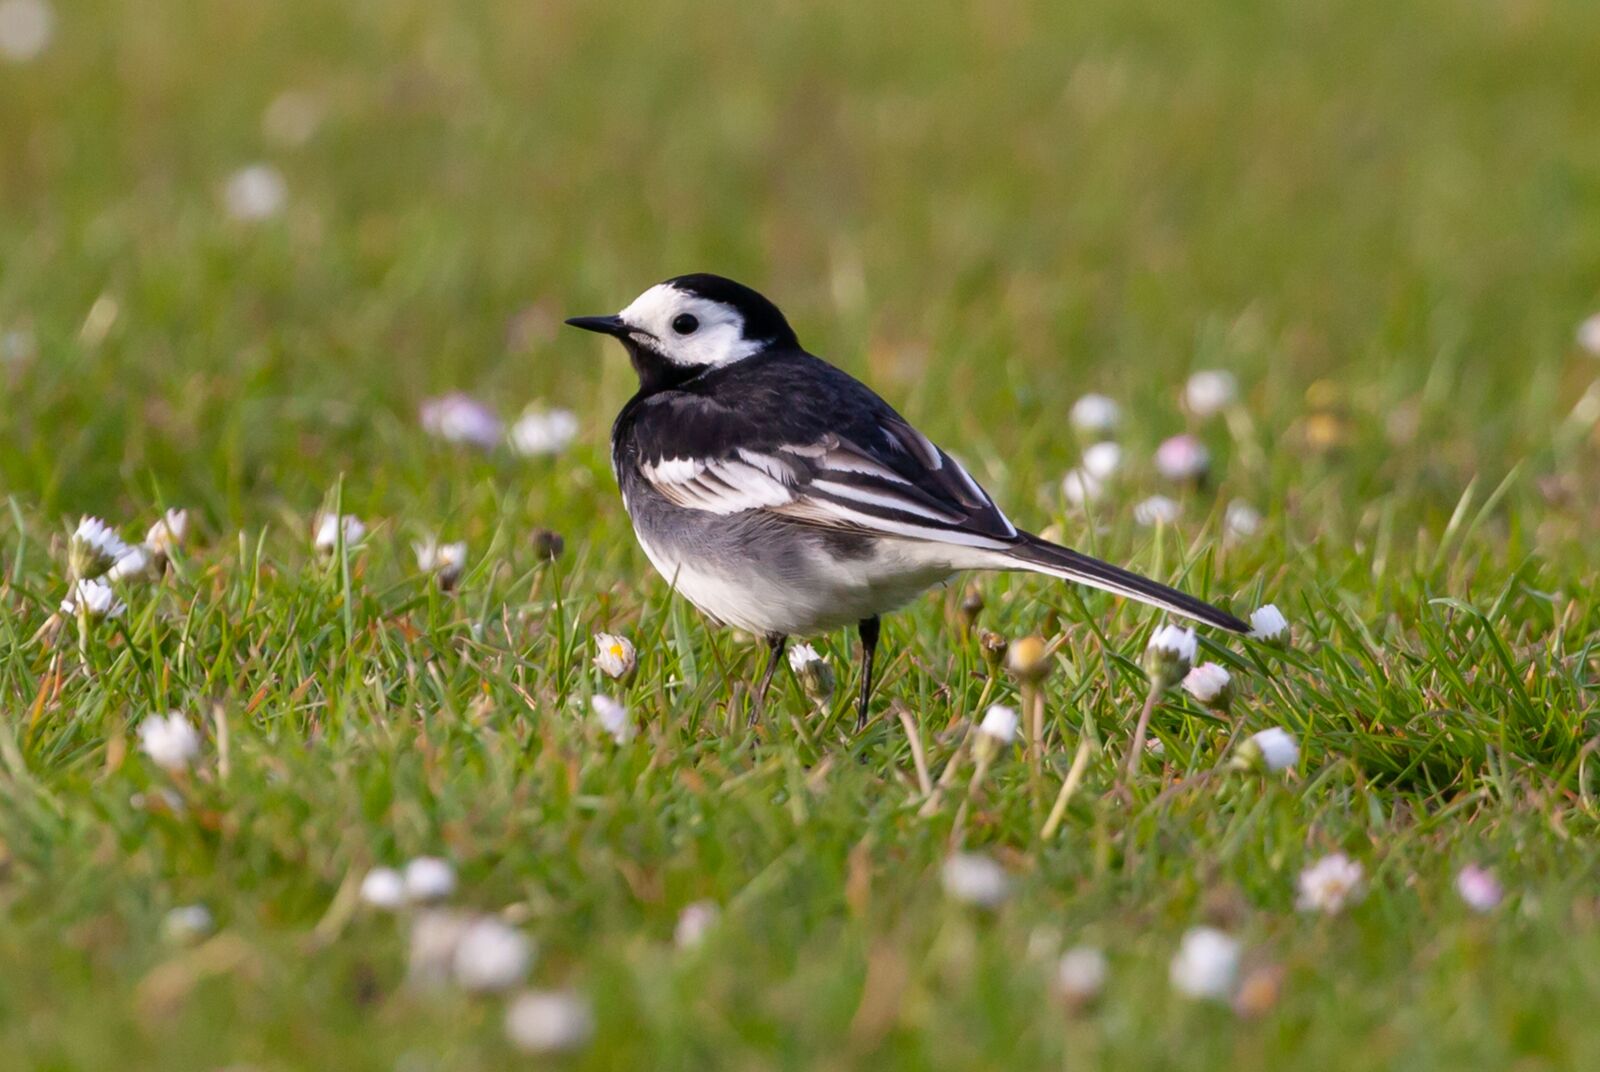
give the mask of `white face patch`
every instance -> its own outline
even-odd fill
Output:
[[[761,351],[765,341],[745,339],[743,317],[730,306],[681,291],[667,284],[658,284],[648,289],[618,315],[632,330],[631,339],[675,364],[685,366],[712,366],[736,361]],[[692,325],[691,331],[678,330]]]

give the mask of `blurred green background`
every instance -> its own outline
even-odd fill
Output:
[[[415,410],[426,395],[464,388],[512,413],[534,397],[579,411],[597,462],[607,422],[631,387],[621,358],[557,327],[562,315],[615,310],[653,280],[695,269],[734,275],[775,297],[811,348],[852,369],[1005,486],[1007,458],[1039,457],[1042,483],[1075,456],[1061,419],[1076,394],[1097,387],[1125,400],[1150,441],[1171,430],[1170,397],[1190,367],[1220,365],[1239,371],[1270,448],[1304,410],[1304,389],[1327,377],[1354,421],[1352,461],[1339,470],[1350,502],[1411,477],[1419,501],[1449,509],[1467,478],[1538,449],[1578,392],[1571,338],[1600,280],[1599,6],[1574,0],[1363,2],[861,4],[72,2],[59,8],[52,45],[32,63],[0,65],[0,326],[28,328],[35,356],[2,368],[0,487],[47,513],[117,509],[159,497],[203,505],[217,522],[241,523],[280,501],[303,510],[343,471],[365,507],[398,509],[392,485],[424,481]],[[260,161],[280,171],[288,194],[281,215],[255,223],[230,220],[221,193],[231,173]],[[1385,421],[1399,406],[1413,435],[1395,441]]]

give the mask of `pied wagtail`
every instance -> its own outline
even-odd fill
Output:
[[[569,325],[615,337],[624,343],[641,387],[620,412],[612,429],[612,464],[638,540],[656,569],[699,610],[717,621],[765,638],[770,652],[752,715],[760,710],[788,638],[857,623],[863,646],[857,724],[866,722],[881,615],[962,570],[1031,570],[1117,593],[1237,633],[1250,628],[1237,618],[1188,594],[1019,530],[965,470],[865,385],[803,349],[779,308],[758,292],[718,275],[694,273],[652,286],[615,316],[571,317]]]

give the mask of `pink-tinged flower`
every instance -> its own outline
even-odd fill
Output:
[[[1304,911],[1317,911],[1327,914],[1336,914],[1361,897],[1364,874],[1361,864],[1342,853],[1334,853],[1320,859],[1302,871],[1298,879],[1297,907]]]
[[[1210,467],[1210,451],[1194,435],[1181,434],[1169,438],[1161,443],[1156,452],[1154,461],[1158,472],[1165,478],[1177,482],[1196,482],[1204,478]]]
[[[164,715],[148,716],[140,722],[137,732],[141,749],[157,766],[170,773],[178,773],[188,770],[199,755],[201,742],[199,733],[188,719],[177,711]]]
[[[463,393],[457,392],[424,401],[420,409],[420,423],[426,433],[447,443],[471,445],[483,449],[490,449],[497,445],[504,431],[503,422],[489,406]]]
[[[674,933],[675,944],[681,951],[698,947],[703,942],[706,935],[720,918],[720,909],[714,901],[700,900],[685,906],[679,916]]]
[[[1473,910],[1480,913],[1490,912],[1500,904],[1504,895],[1503,887],[1493,872],[1474,864],[1468,864],[1458,872],[1455,882],[1456,890],[1463,901]]]
[[[1249,621],[1251,628],[1250,637],[1268,644],[1287,645],[1289,641],[1289,624],[1286,618],[1274,604],[1266,604],[1251,613]]]

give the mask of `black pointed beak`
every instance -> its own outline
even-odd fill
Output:
[[[564,323],[584,330],[619,337],[627,336],[630,329],[620,317],[613,315],[608,316],[584,316],[568,318]]]

